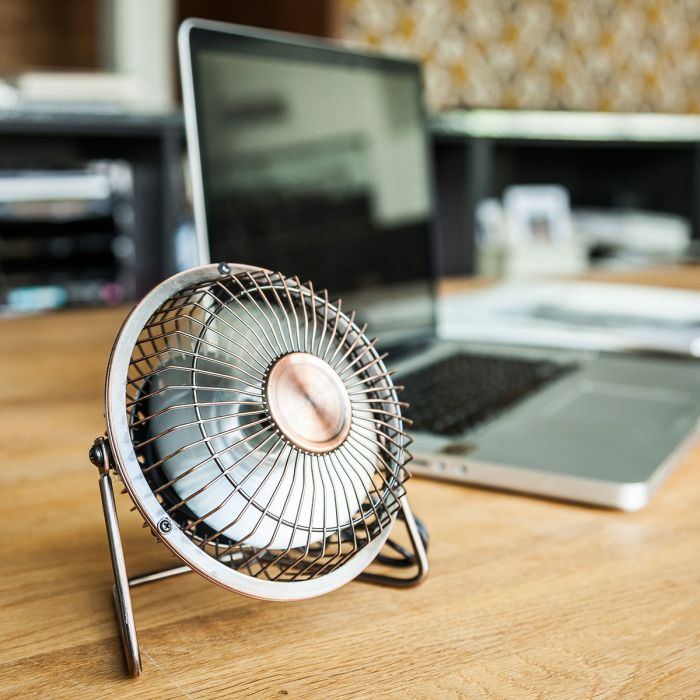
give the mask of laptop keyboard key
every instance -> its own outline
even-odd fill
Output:
[[[404,414],[413,421],[413,430],[434,433],[447,436],[459,435],[494,417],[534,391],[576,369],[576,364],[562,364],[546,360],[534,360],[494,355],[459,353],[400,377],[400,382],[406,386],[401,398],[411,404]]]

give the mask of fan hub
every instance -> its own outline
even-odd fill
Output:
[[[345,440],[350,430],[352,413],[349,395],[344,383],[335,369],[323,359],[306,352],[291,352],[276,360],[269,370],[265,384],[265,402],[270,417],[284,437],[293,445],[304,451],[317,454],[327,453],[339,447]]]

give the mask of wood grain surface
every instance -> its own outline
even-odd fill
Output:
[[[272,603],[249,600],[190,575],[136,589],[133,595],[145,674],[138,680],[127,680],[110,599],[111,574],[95,470],[86,459],[88,446],[104,430],[102,395],[107,356],[125,309],[70,312],[1,322],[0,343],[0,698],[23,698],[217,698],[258,696],[270,698],[386,697],[565,698],[697,698],[700,691],[700,449],[693,450],[644,512],[626,514],[417,479],[408,484],[414,510],[425,519],[431,534],[429,579],[417,589],[395,591],[354,582],[327,596],[299,603]],[[118,497],[128,567],[133,574],[174,562],[129,510],[128,496]],[[700,288],[700,271],[694,268],[644,278],[652,282]]]

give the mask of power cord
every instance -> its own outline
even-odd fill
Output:
[[[400,557],[391,556],[380,553],[375,559],[375,561],[384,565],[399,568],[407,568],[417,564],[415,555],[398,543],[391,539],[387,539],[386,545],[398,553]],[[418,516],[414,515],[414,518],[420,538],[424,548],[427,552],[429,544],[429,533],[424,523]],[[402,510],[398,515],[398,519],[405,521],[405,516]]]

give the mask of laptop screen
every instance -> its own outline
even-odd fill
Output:
[[[432,218],[429,163],[417,63],[369,56],[322,46],[299,44],[271,36],[196,28],[190,31],[192,69],[209,258],[262,266],[312,281],[317,289],[327,288],[332,299],[341,296],[344,309],[357,308],[359,320],[369,322],[368,332],[380,334],[385,344],[433,332],[434,326],[430,245]]]

